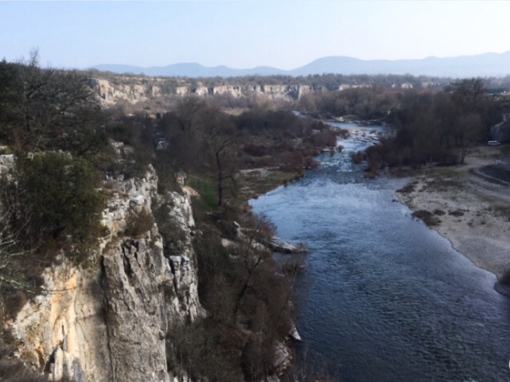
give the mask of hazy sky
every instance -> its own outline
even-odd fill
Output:
[[[31,49],[38,48],[42,66],[86,68],[98,64],[127,64],[141,66],[161,66],[184,62],[196,62],[208,66],[225,65],[237,68],[250,68],[263,65],[287,69],[293,69],[325,56],[349,56],[364,59],[391,59],[439,57],[510,51],[510,2],[502,1],[251,1],[89,2],[2,2],[0,4],[0,57],[12,62],[28,56]]]

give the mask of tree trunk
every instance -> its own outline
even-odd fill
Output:
[[[218,176],[218,205],[222,207],[223,197],[222,175],[221,171],[219,171]]]
[[[223,185],[222,187],[223,176],[222,165],[220,155],[220,151],[215,152],[215,157],[218,170],[218,180],[217,178],[218,184],[217,183],[218,191],[218,205],[222,207],[223,197]]]

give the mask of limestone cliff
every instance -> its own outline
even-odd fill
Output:
[[[108,79],[98,77],[91,80],[91,86],[98,96],[103,106],[107,107],[116,105],[120,102],[126,102],[132,105],[155,102],[159,104],[172,97],[192,95],[202,97],[226,95],[236,98],[262,97],[276,101],[293,101],[298,100],[305,94],[315,90],[309,85],[261,84],[239,84],[234,81],[217,83],[205,84],[201,82],[188,81],[183,79],[140,77],[128,77],[116,76]]]
[[[192,230],[194,225],[189,198],[175,193],[168,193],[163,196],[157,194],[157,177],[151,167],[143,179],[108,179],[103,190],[110,193],[108,208],[103,212],[104,222],[110,233],[101,244],[96,257],[78,268],[61,254],[59,263],[45,270],[44,275],[46,293],[37,297],[25,305],[10,325],[19,345],[19,357],[28,364],[49,374],[54,381],[68,376],[79,382],[104,381],[169,381],[172,376],[167,373],[165,340],[168,331],[173,325],[194,321],[203,311],[198,298],[196,258],[191,243]],[[126,228],[134,220],[153,216],[153,210],[165,206],[166,220],[172,222],[174,228],[180,230],[180,253],[167,252],[157,224],[126,237]]]
[[[141,79],[135,79],[125,83],[115,82],[111,82],[105,79],[98,78],[91,80],[91,86],[97,93],[100,97],[104,106],[111,106],[123,100],[133,104],[146,101],[155,97],[158,97],[162,95],[162,91],[161,87],[156,80],[149,84]]]

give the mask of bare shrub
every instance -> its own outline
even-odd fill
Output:
[[[309,382],[339,382],[338,378],[332,377],[328,371],[328,361],[324,356],[317,354],[305,348],[294,353],[294,361],[291,366],[280,379],[283,382],[292,382],[296,381]]]
[[[433,214],[429,211],[423,210],[419,210],[412,213],[412,216],[416,218],[420,219],[428,226],[435,226],[439,224],[440,222],[439,218]]]
[[[275,347],[271,340],[260,335],[253,335],[246,343],[241,356],[241,363],[244,376],[247,381],[261,381],[265,376],[269,375],[274,371],[273,366],[274,354],[272,350]]]
[[[29,369],[19,361],[13,357],[15,349],[12,343],[13,339],[11,333],[4,329],[2,335],[0,335],[0,381],[5,382],[47,382],[48,378],[35,371]],[[3,316],[4,318],[4,312],[0,311],[0,327],[4,328]]]
[[[216,342],[223,345],[216,352],[229,359],[235,359],[235,363],[241,367],[245,380],[259,380],[274,373],[273,367],[274,356],[272,352],[276,343],[284,342],[293,327],[293,322],[296,314],[295,309],[293,289],[296,274],[290,270],[287,274],[281,273],[269,250],[259,245],[274,235],[276,227],[266,216],[257,216],[250,214],[236,217],[242,228],[240,238],[235,241],[235,245],[223,247],[217,235],[219,230],[213,225],[201,226],[204,235],[195,239],[195,247],[198,257],[200,282],[199,287],[201,301],[210,314],[210,324],[216,326],[217,337]],[[238,338],[238,343],[234,345],[234,351],[226,346],[232,346],[232,337]],[[236,337],[237,330],[242,330],[248,337]]]
[[[297,255],[293,255],[285,261],[281,266],[282,273],[290,277],[294,277],[300,273],[305,267],[304,261],[304,257],[302,256]]]
[[[138,237],[144,234],[152,229],[155,221],[152,213],[144,209],[138,213],[134,213],[130,214],[127,220],[127,225],[124,234],[127,236]]]
[[[357,151],[359,152],[352,153],[351,155],[351,159],[353,163],[357,164],[361,164],[366,158],[366,154],[363,152]]]
[[[179,376],[186,372],[193,378],[197,379],[206,376],[212,381],[225,382],[229,381],[242,380],[241,372],[238,360],[239,354],[245,341],[243,333],[233,327],[227,328],[209,320],[205,320],[188,325],[179,326],[172,329],[166,340],[167,352],[167,368]]]
[[[400,193],[407,194],[414,192],[416,189],[416,182],[413,182],[396,191],[396,192]]]
[[[276,225],[270,220],[268,216],[264,214],[259,214],[257,215],[250,213],[243,215],[241,222],[241,226],[243,227],[243,231],[248,237],[250,244],[255,240],[260,242],[264,242],[272,238],[276,233]]]
[[[329,130],[323,130],[311,136],[310,142],[315,145],[322,147],[329,146],[335,146],[336,144],[337,139],[338,135],[337,131]]]
[[[259,145],[249,144],[243,147],[243,151],[248,154],[253,156],[260,157],[266,155],[266,149],[263,145]]]

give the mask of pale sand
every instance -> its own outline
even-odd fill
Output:
[[[439,223],[431,227],[450,240],[454,248],[469,258],[478,266],[494,273],[499,279],[505,271],[510,270],[510,185],[496,184],[473,173],[473,171],[482,166],[495,163],[500,157],[500,148],[488,147],[479,147],[472,150],[467,156],[465,165],[446,168],[435,168],[418,171],[414,177],[414,190],[408,193],[404,192],[398,193],[400,201],[408,206],[414,211],[425,210],[433,213],[435,218],[439,219]]]

